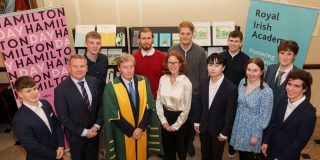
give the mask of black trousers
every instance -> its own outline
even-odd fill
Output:
[[[255,157],[253,152],[251,152],[239,151],[239,154],[240,160],[255,160]]]
[[[192,96],[191,107],[188,118],[189,124],[191,127],[189,129],[189,135],[190,133],[189,138],[188,147],[189,147],[193,146],[193,142],[195,138],[196,133],[193,127],[194,126],[195,118],[196,114],[195,114],[197,107],[201,107],[200,102],[200,97],[198,95],[194,95]]]
[[[202,133],[200,135],[201,146],[202,160],[222,160],[222,159],[224,148],[225,141],[219,141],[217,137],[218,136],[211,136],[206,132]]]
[[[171,132],[168,132],[165,128],[161,127],[162,135],[162,140],[164,148],[165,155],[165,159],[168,160],[175,160],[176,158],[176,152],[178,155],[179,160],[186,160],[188,143],[187,138],[188,140],[189,134],[189,124],[187,120],[179,129],[179,130]],[[175,123],[177,119],[181,112],[169,111],[165,109],[164,110],[164,115],[166,118],[170,126]]]
[[[74,142],[69,142],[70,146],[70,151],[72,160],[96,160],[98,159],[99,143],[99,133],[98,135],[90,139],[86,138],[82,138],[80,141]]]

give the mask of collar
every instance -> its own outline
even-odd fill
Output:
[[[187,52],[192,48],[193,42],[193,40],[190,45],[191,46],[187,46],[189,47],[185,50],[183,47],[181,43],[180,44],[181,49],[185,52]]]
[[[141,49],[141,52],[143,57],[147,56],[151,56],[155,53],[155,49],[154,48],[150,48],[152,49],[146,50]]]
[[[231,54],[229,50],[228,51],[228,52],[232,58],[236,56],[240,53],[240,50],[236,53],[235,54]]]
[[[71,80],[76,84],[78,85],[78,82],[84,81],[86,83],[85,77],[81,80],[80,81],[76,79],[71,76],[70,75]]]
[[[285,74],[288,74],[292,69],[293,71],[294,64],[293,66],[293,62],[288,68],[281,72],[285,72]],[[280,64],[277,71],[278,73],[280,70]]]
[[[134,86],[134,77],[132,77],[132,79],[130,81],[126,80],[121,74],[121,77],[124,83],[129,86],[129,82],[132,82]]]
[[[214,81],[213,83],[210,77],[210,84],[214,85],[215,86],[220,86],[224,78],[224,77],[223,73],[222,75],[217,82],[214,83]]]
[[[290,105],[295,108],[303,102],[306,98],[306,96],[303,96],[303,97],[296,101],[292,103],[290,100],[289,98],[288,100],[288,105]]]
[[[43,104],[39,101],[38,100],[37,106],[34,106],[24,103],[23,104],[34,112],[36,112],[36,111],[38,108],[43,106]]]

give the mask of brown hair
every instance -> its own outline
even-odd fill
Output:
[[[13,86],[14,86],[14,87],[19,93],[22,89],[27,88],[31,88],[35,86],[36,84],[35,80],[32,78],[28,76],[22,76],[17,79],[16,80]]]
[[[135,58],[130,54],[126,53],[121,53],[119,57],[117,59],[117,67],[120,67],[120,64],[124,62],[131,61],[135,64],[134,65],[136,64]]]
[[[141,33],[146,33],[151,32],[152,38],[154,38],[154,36],[153,32],[150,28],[146,27],[143,28],[139,31],[138,38],[140,38]]]
[[[184,21],[180,23],[178,27],[178,30],[180,33],[181,29],[181,28],[185,27],[189,28],[192,32],[193,34],[194,30],[194,26],[192,22],[188,21]]]
[[[264,89],[263,82],[264,84],[263,78],[264,80],[264,63],[262,59],[260,58],[251,58],[251,60],[250,58],[246,64],[246,68],[247,70],[247,66],[251,63],[253,63],[257,65],[260,69],[262,73],[260,77],[260,89]],[[247,86],[248,85],[247,81],[247,77],[246,75],[245,80],[244,86]]]
[[[311,85],[312,85],[313,79],[310,73],[302,70],[293,70],[291,71],[290,71],[286,79],[287,83],[290,80],[296,80],[298,79],[303,81],[303,85],[302,83],[303,89],[310,89]]]
[[[72,54],[68,62],[69,66],[72,60],[73,59],[81,59],[85,60],[85,61],[87,65],[87,58],[86,60],[85,56],[77,54],[73,54],[73,56]]]
[[[235,38],[240,38],[241,41],[243,41],[243,33],[242,32],[238,30],[235,30],[229,33],[229,35],[228,40],[230,37]]]
[[[279,55],[280,51],[291,51],[295,54],[293,55],[297,55],[299,50],[299,46],[298,46],[297,42],[296,42],[292,40],[282,40],[278,46],[278,53]]]
[[[86,35],[85,39],[87,42],[88,38],[99,39],[101,40],[101,36],[98,32],[94,31],[90,31],[92,32],[88,32]]]
[[[181,65],[180,66],[179,71],[179,75],[184,74],[188,73],[187,72],[187,63],[186,61],[180,52],[176,50],[171,50],[167,55],[164,61],[163,66],[163,73],[168,75],[172,74],[171,73],[168,68],[168,61],[169,57],[174,56],[178,59]]]

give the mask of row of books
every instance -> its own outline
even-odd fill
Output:
[[[123,32],[117,33],[116,30],[116,25],[114,24],[105,24],[101,25],[76,25],[75,30],[75,41],[74,46],[77,47],[85,47],[85,37],[88,32],[95,31],[95,28],[97,28],[97,32],[99,32],[101,36],[101,46],[106,47],[123,47],[127,44],[124,43],[126,42],[125,40],[126,34]]]

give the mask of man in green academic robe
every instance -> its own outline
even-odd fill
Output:
[[[132,55],[123,53],[117,60],[117,64],[120,76],[107,84],[104,91],[103,100],[103,110],[104,126],[106,135],[106,159],[129,160],[146,160],[148,155],[163,155],[163,149],[161,141],[160,128],[160,124],[158,120],[155,108],[155,105],[148,79],[142,76],[134,75],[135,61]]]

